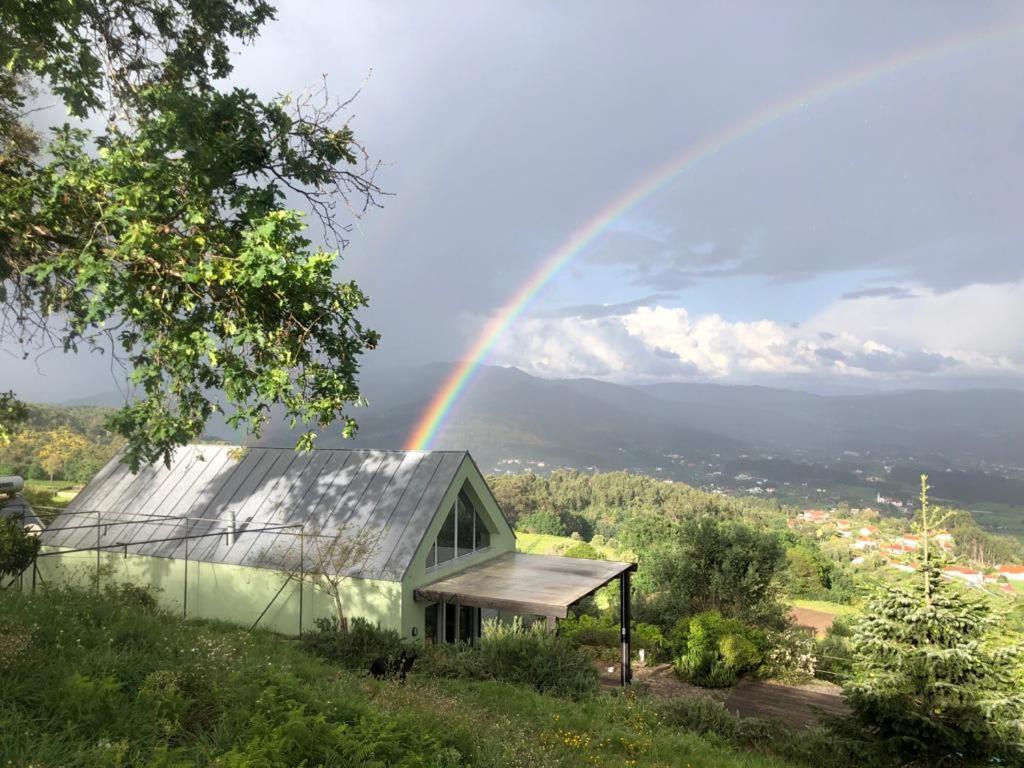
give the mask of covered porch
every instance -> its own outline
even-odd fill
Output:
[[[630,617],[631,603],[630,574],[636,570],[636,564],[562,557],[531,555],[509,552],[414,590],[415,600],[445,605],[449,604],[547,617],[549,631],[554,631],[558,619],[567,617],[570,606],[618,578],[620,586],[620,628],[621,650],[620,681],[623,686],[630,683],[632,675],[630,665]]]

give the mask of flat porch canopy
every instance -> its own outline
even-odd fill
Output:
[[[581,559],[566,557],[506,553],[414,590],[415,599],[427,602],[448,603],[548,617],[549,627],[553,627],[556,620],[568,616],[568,607],[618,578],[620,583],[622,658],[621,675],[623,684],[629,683],[630,603],[629,574],[636,569],[636,564],[630,563]]]

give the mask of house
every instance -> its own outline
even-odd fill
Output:
[[[867,537],[858,537],[851,546],[855,549],[862,551],[872,550],[877,549],[877,542],[871,538]]]
[[[362,617],[418,642],[475,642],[484,617],[500,613],[543,617],[551,628],[572,604],[618,578],[622,596],[623,646],[628,649],[629,581],[635,564],[516,554],[515,535],[472,457],[465,451],[294,450],[193,444],[176,450],[169,465],[155,464],[133,474],[116,456],[41,535],[43,547],[37,565],[44,580],[109,578],[153,587],[164,604],[188,616],[218,619],[293,634],[312,628],[314,620],[334,614],[333,598],[312,586],[310,553],[321,539],[372,542],[358,562],[343,563],[339,591],[347,618]],[[626,683],[630,669],[624,662],[621,676]]]
[[[805,522],[818,523],[818,524],[823,523],[829,519],[830,513],[824,510],[816,509],[806,509],[799,517],[799,519]]]
[[[972,586],[981,587],[984,582],[984,577],[982,572],[968,567],[955,565],[949,565],[942,568],[942,575],[951,579],[957,579],[965,582]]]
[[[998,574],[1004,577],[1008,580],[1017,581],[1024,581],[1024,566],[1013,564],[1006,564],[998,566]]]
[[[920,546],[920,539],[917,535],[909,534],[908,534],[895,538],[895,542],[903,547],[905,551],[912,551],[918,549]]]
[[[865,538],[876,536],[879,532],[878,527],[873,525],[868,525],[862,527],[859,531],[859,536]]]

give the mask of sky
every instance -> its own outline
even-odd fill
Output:
[[[570,235],[613,200],[676,155],[770,105],[813,85],[931,43],[992,27],[1005,30],[815,101],[722,148],[622,215],[556,277],[498,341],[486,361],[549,377],[587,376],[622,382],[670,380],[751,383],[839,392],[904,387],[1024,386],[1024,44],[1024,9],[1017,2],[603,2],[317,2],[289,0],[254,45],[239,47],[232,81],[267,95],[299,91],[324,77],[339,97],[359,90],[351,125],[372,156],[384,162],[378,178],[389,196],[355,226],[338,276],[356,279],[372,299],[364,320],[382,333],[382,344],[365,362],[375,368],[461,359],[487,322]],[[106,359],[50,353],[39,360],[0,355],[0,390],[13,387],[29,399],[61,401],[115,388]]]

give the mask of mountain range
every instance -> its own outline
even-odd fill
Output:
[[[486,471],[505,459],[525,459],[550,465],[603,469],[658,467],[677,456],[687,460],[769,458],[803,462],[822,462],[869,457],[873,460],[914,461],[939,468],[1024,467],[1024,392],[1009,389],[923,390],[875,394],[828,396],[767,387],[688,383],[621,385],[589,379],[543,380],[513,368],[481,367],[459,399],[433,444],[437,448],[468,448]],[[401,448],[451,367],[437,364],[363,376],[362,388],[371,405],[355,413],[361,427],[355,442],[341,440],[339,431],[329,429],[321,438],[320,445]],[[294,439],[281,424],[275,424],[262,435],[261,444],[287,445]]]

